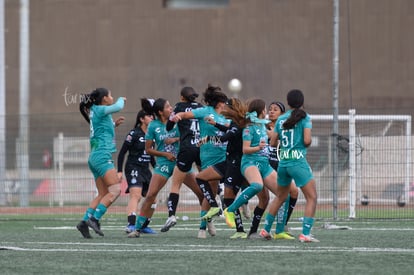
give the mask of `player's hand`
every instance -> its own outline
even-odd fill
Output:
[[[122,172],[118,172],[117,175],[119,182],[121,182],[123,177],[123,173]]]
[[[176,157],[171,153],[168,152],[166,156],[166,158],[170,161],[176,161]]]
[[[117,127],[122,124],[125,120],[125,117],[124,116],[120,116],[120,117],[116,119],[115,123],[115,127]]]
[[[207,136],[200,138],[197,143],[198,148],[199,147],[206,143],[207,143],[208,139],[209,139],[208,136]]]
[[[214,126],[216,123],[214,119],[210,117],[206,117],[205,120],[206,122]]]
[[[180,115],[178,114],[172,114],[169,119],[171,121],[176,123],[182,119]]]
[[[259,145],[260,150],[261,150],[267,146],[268,145],[266,141],[262,139],[261,138]]]

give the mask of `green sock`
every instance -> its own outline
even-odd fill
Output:
[[[270,233],[273,223],[275,219],[275,216],[274,216],[269,213],[268,212],[265,218],[265,221],[264,228],[266,231]]]
[[[285,222],[287,218],[288,211],[290,198],[290,196],[289,194],[285,201],[279,209],[277,213],[276,226],[276,234],[280,233],[284,231],[285,223]]]
[[[207,221],[202,219],[200,223],[200,229],[205,230],[206,230],[207,225]],[[207,214],[207,211],[201,210],[200,213],[200,217],[202,217]]]
[[[303,226],[302,233],[305,235],[309,235],[311,231],[312,227],[314,223],[314,218],[310,217],[304,217],[303,222]]]
[[[136,221],[135,228],[136,230],[140,230],[144,227],[143,226],[147,220],[147,217],[142,216],[138,216],[138,217]]]
[[[94,215],[95,211],[93,208],[88,208],[85,213],[83,217],[83,221],[86,221],[87,220]]]
[[[93,215],[96,220],[100,220],[102,216],[106,213],[107,209],[108,208],[104,205],[100,203],[97,207],[94,213],[94,215]]]
[[[227,211],[229,212],[233,212],[244,204],[248,202],[248,200],[254,196],[258,193],[263,189],[263,185],[262,185],[258,183],[251,183],[250,186],[243,190],[240,194],[235,200],[228,208]]]

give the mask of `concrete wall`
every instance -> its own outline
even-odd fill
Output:
[[[209,82],[217,83],[227,90],[227,82],[235,76],[243,82],[242,98],[258,96],[268,100],[278,99],[284,101],[286,92],[292,88],[299,88],[306,92],[306,104],[309,109],[329,111],[332,106],[333,0],[232,0],[227,8],[199,10],[176,10],[166,9],[160,0],[30,0],[30,70],[30,113],[55,113],[78,112],[78,95],[101,85],[110,88],[115,96],[126,96],[129,100],[125,111],[136,112],[139,97],[164,97],[175,103],[178,98],[178,92],[183,84],[194,86],[198,91],[203,91]],[[411,29],[414,24],[414,0],[348,0],[340,2],[340,108],[345,110],[351,107],[365,109],[370,108],[382,112],[387,109],[390,113],[411,111],[414,100],[414,38]],[[6,10],[7,114],[18,114],[18,50],[19,0],[6,0]]]
[[[164,8],[162,0],[31,0],[30,5],[30,167],[42,167],[42,159],[45,151],[53,151],[53,140],[61,131],[66,136],[88,136],[88,127],[78,111],[79,95],[101,86],[112,89],[114,97],[125,96],[129,99],[123,113],[127,118],[125,125],[117,129],[120,141],[134,123],[140,97],[165,97],[173,104],[178,100],[179,91],[183,85],[190,85],[202,93],[209,82],[219,84],[227,92],[227,82],[234,77],[241,79],[243,87],[240,97],[245,99],[256,96],[269,101],[278,100],[285,101],[287,91],[298,87],[305,92],[306,108],[313,114],[332,113],[333,31],[333,0],[232,0],[226,8],[182,10]],[[414,0],[342,0],[340,7],[340,74],[339,97],[340,113],[346,114],[349,108],[357,108],[357,114],[414,114],[414,38],[411,29],[414,24]],[[7,167],[15,166],[15,146],[19,128],[19,0],[6,0],[6,33]]]

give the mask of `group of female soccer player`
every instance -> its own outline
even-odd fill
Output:
[[[84,238],[91,238],[88,226],[103,237],[99,220],[119,195],[124,157],[128,151],[128,157],[124,169],[130,195],[128,206],[128,224],[125,230],[130,238],[138,237],[143,233],[155,233],[148,225],[156,207],[157,195],[172,176],[172,183],[168,201],[168,218],[160,232],[166,232],[178,222],[175,216],[181,184],[186,184],[200,201],[200,229],[197,238],[206,238],[207,232],[212,236],[217,235],[212,219],[222,212],[216,199],[219,183],[224,182],[223,212],[228,226],[237,229],[232,238],[295,239],[293,235],[285,230],[285,226],[295,205],[298,194],[297,185],[302,191],[306,200],[302,234],[298,237],[301,242],[319,242],[311,234],[316,207],[317,194],[312,172],[306,158],[307,147],[311,144],[311,123],[309,115],[303,110],[304,96],[300,90],[291,90],[287,96],[287,103],[291,109],[285,112],[285,106],[280,102],[272,102],[266,109],[266,103],[260,99],[253,99],[243,102],[236,98],[228,98],[218,86],[209,85],[203,94],[203,105],[195,101],[198,95],[191,86],[181,89],[181,99],[174,109],[166,99],[160,98],[155,100],[141,99],[142,110],[138,112],[135,126],[128,134],[118,155],[118,171],[114,166],[111,155],[114,151],[114,128],[124,121],[122,117],[113,123],[112,114],[121,110],[125,99],[121,98],[114,104],[110,91],[103,88],[94,90],[80,105],[81,112],[90,125],[91,152],[88,163],[96,181],[98,195],[90,204],[82,220],[77,226]],[[256,194],[259,202],[255,209],[249,233],[244,231],[239,208]],[[259,222],[268,206],[264,229],[258,233]],[[269,191],[276,195],[269,207]],[[270,232],[276,218],[276,228],[274,236]],[[138,216],[138,202],[145,197]],[[198,168],[198,172],[193,171],[193,163]],[[153,164],[153,173],[148,167]]]

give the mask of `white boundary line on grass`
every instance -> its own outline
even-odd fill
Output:
[[[18,246],[6,246],[0,245],[0,250],[25,251],[56,252],[119,252],[124,253],[129,252],[144,252],[148,253],[171,252],[199,252],[228,253],[228,252],[237,253],[266,252],[283,252],[287,253],[298,252],[302,253],[307,252],[318,253],[343,252],[348,252],[353,253],[357,252],[370,253],[385,253],[389,254],[402,253],[414,254],[414,249],[398,248],[380,248],[358,247],[353,247],[349,248],[345,247],[332,247],[314,246],[311,244],[306,245],[306,247],[300,246],[295,247],[285,246],[245,246],[242,250],[231,248],[227,246],[211,245],[161,245],[138,244],[140,248],[131,248],[131,246],[137,247],[137,244],[102,243],[73,243],[51,242],[24,242],[24,244],[37,245],[47,245],[90,246],[94,246],[98,247],[109,246],[125,247],[125,249],[115,248],[106,249],[76,248],[30,248]]]
[[[366,228],[353,228],[346,230],[365,231],[414,231],[414,227],[412,228]],[[76,226],[34,226],[33,229],[36,230],[71,230],[76,229]],[[197,230],[197,226],[200,224],[187,224],[184,226],[175,226],[174,229],[176,231],[186,231]],[[102,230],[116,231],[124,229],[124,226],[102,226]],[[302,230],[302,227],[289,227],[290,230],[298,231]],[[234,231],[234,229],[228,228],[223,228],[219,227],[218,230],[230,231]],[[326,229],[315,227],[315,229],[324,230],[344,230],[342,229]],[[160,225],[154,225],[156,226],[150,226],[154,229],[163,227]]]

